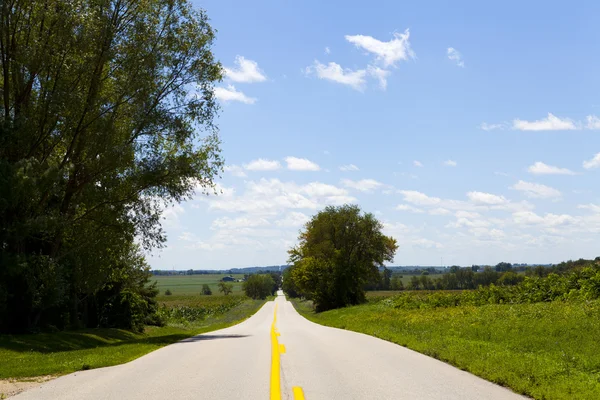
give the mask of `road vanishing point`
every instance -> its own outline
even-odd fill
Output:
[[[280,291],[275,301],[268,302],[252,317],[233,327],[196,336],[162,348],[128,363],[116,366],[73,373],[48,382],[15,396],[14,400],[159,400],[235,399],[280,400],[347,400],[384,399],[505,400],[526,398],[506,389],[439,361],[392,343],[366,335],[334,328],[325,327],[311,322],[300,316]]]

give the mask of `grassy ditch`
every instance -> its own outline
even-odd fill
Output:
[[[125,363],[164,346],[195,335],[227,327],[240,322],[255,313],[266,302],[261,300],[252,300],[239,296],[183,296],[178,299],[169,298],[162,307],[160,312],[166,320],[166,326],[161,327],[149,326],[140,334],[118,329],[92,329],[68,332],[45,333],[26,335],[0,335],[0,379],[32,377],[46,375],[60,375],[81,370],[110,366]]]
[[[297,310],[310,320],[325,325],[369,334],[399,344],[449,363],[491,381],[537,399],[599,399],[600,393],[600,300],[582,301],[560,301],[519,304],[492,304],[479,306],[463,305],[452,307],[440,307],[406,308],[402,306],[405,300],[397,302],[385,299],[378,302],[319,313],[313,313],[310,302],[293,301]]]

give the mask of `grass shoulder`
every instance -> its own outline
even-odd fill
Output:
[[[526,304],[445,307],[421,309],[407,309],[391,307],[387,301],[376,302],[319,313],[314,313],[310,302],[293,300],[294,305],[300,314],[312,321],[325,325],[360,332],[393,342],[441,360],[493,382],[510,388],[516,392],[538,399],[600,399],[600,347],[597,340],[600,335],[600,300],[586,301],[560,301]]]
[[[208,296],[195,298],[191,297],[180,299],[179,305],[170,298],[168,307],[186,307],[192,310],[208,303],[214,312],[204,313],[203,317],[189,321],[184,318],[172,319],[164,327],[148,326],[142,334],[119,329],[92,329],[51,333],[44,333],[25,335],[0,335],[0,379],[15,378],[26,378],[47,375],[61,375],[81,370],[111,366],[128,362],[166,345],[203,333],[225,328],[236,324],[253,315],[266,301],[238,297],[234,306],[220,313],[218,309],[220,303],[233,301],[225,296],[214,297]]]

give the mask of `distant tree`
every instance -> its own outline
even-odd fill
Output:
[[[480,266],[476,265],[472,265],[471,269],[472,269],[473,272],[478,272],[480,268]]]
[[[173,295],[172,294],[172,293],[170,289],[166,289],[164,294],[167,296]]]
[[[431,273],[427,270],[425,270],[421,272],[422,273],[420,274],[425,276],[430,274]]]
[[[397,275],[392,277],[390,285],[392,290],[403,290],[404,288],[404,286],[401,277]]]
[[[299,237],[299,244],[289,251],[291,261],[295,266],[291,275],[302,294],[312,299],[318,312],[366,301],[364,286],[374,276],[379,275],[378,268],[386,261],[392,261],[397,247],[396,241],[382,233],[383,225],[371,213],[362,213],[358,206],[346,205],[338,207],[329,206],[314,216],[305,226]]]
[[[512,269],[512,264],[505,262],[500,262],[495,266],[495,270],[498,272],[502,272],[511,271]]]
[[[248,277],[248,279],[244,282],[243,286],[246,296],[250,297],[254,299],[264,299],[268,296],[273,294],[273,287],[275,284],[271,275],[269,274],[255,274]]]
[[[456,273],[460,268],[461,267],[455,265],[451,267],[449,271],[451,273]]]
[[[496,283],[500,275],[500,274],[490,267],[486,266],[483,271],[474,275],[473,279],[476,287],[481,286],[488,286],[491,284]]]
[[[296,284],[296,283],[292,276],[292,272],[295,267],[291,266],[284,270],[282,278],[282,289],[285,294],[291,297],[295,298],[300,297],[300,291]]]
[[[407,289],[412,290],[419,290],[420,288],[420,281],[419,277],[416,276],[412,276],[410,281],[407,287]]]
[[[419,279],[420,283],[421,286],[423,290],[434,290],[435,288],[433,281],[429,278],[428,274],[422,274]]]
[[[233,285],[222,281],[218,283],[219,291],[221,292],[226,296],[232,293],[233,289]]]
[[[203,284],[202,289],[202,294],[205,295],[212,295],[212,291],[209,285],[207,284]]]
[[[511,286],[516,285],[524,280],[524,276],[511,271],[509,271],[501,274],[500,278],[496,281],[498,285],[507,286]]]
[[[389,290],[391,285],[391,280],[392,272],[391,270],[384,267],[384,269],[382,275],[382,289],[385,290]]]

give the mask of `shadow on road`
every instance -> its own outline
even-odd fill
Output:
[[[209,335],[203,334],[205,335],[200,335],[188,338],[180,341],[179,343],[194,342],[208,340],[224,339],[228,339],[243,338],[251,336],[251,335],[228,334],[222,335]]]

